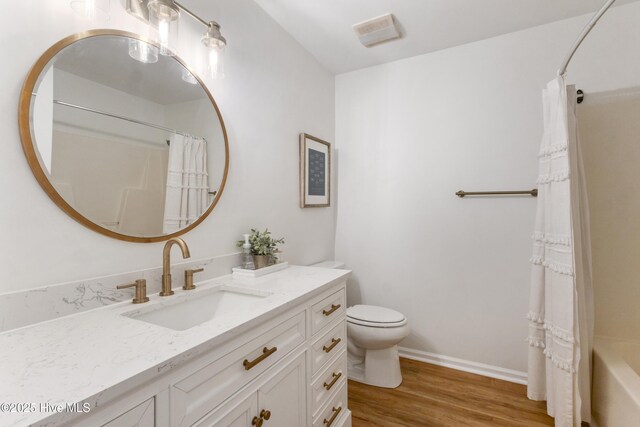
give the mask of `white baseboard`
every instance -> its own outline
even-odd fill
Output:
[[[398,348],[400,357],[419,361],[467,372],[468,372],[520,384],[527,384],[527,373],[485,364],[427,352],[401,347]]]

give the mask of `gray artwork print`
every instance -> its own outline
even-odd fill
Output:
[[[309,148],[308,153],[308,194],[312,196],[325,196],[325,153],[320,152]]]

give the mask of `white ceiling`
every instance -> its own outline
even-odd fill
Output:
[[[57,54],[55,58],[55,67],[81,77],[112,88],[162,105],[166,105],[207,98],[206,94],[200,85],[190,84],[182,80],[182,65],[172,57],[159,55],[157,63],[145,64],[132,59],[128,53],[128,38],[117,36],[102,36],[90,38],[76,42]]]
[[[604,0],[321,0],[254,0],[316,58],[325,68],[336,74],[447,48],[512,32],[571,17],[594,12],[604,4]],[[376,17],[386,13],[393,13],[401,27],[404,38],[366,49],[360,44],[352,29],[353,24]],[[617,4],[629,3],[637,0],[618,0]]]

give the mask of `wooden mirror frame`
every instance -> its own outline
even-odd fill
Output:
[[[184,228],[171,234],[151,237],[138,237],[118,233],[98,225],[75,210],[58,192],[49,180],[40,163],[38,153],[31,134],[30,115],[31,98],[40,75],[53,57],[65,48],[78,41],[99,36],[115,36],[132,38],[159,47],[157,43],[136,34],[123,31],[106,29],[97,29],[74,34],[59,41],[45,51],[32,67],[28,74],[23,86],[20,96],[18,112],[18,121],[22,147],[29,165],[36,179],[45,192],[56,205],[79,223],[96,232],[119,240],[140,243],[160,242],[184,234],[198,226],[212,211],[222,195],[227,179],[229,164],[229,149],[227,133],[221,113],[212,95],[202,80],[187,65],[178,55],[173,57],[194,76],[208,97],[214,108],[221,125],[225,146],[225,165],[222,180],[216,195],[208,208],[195,222]]]

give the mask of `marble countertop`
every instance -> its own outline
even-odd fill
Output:
[[[63,422],[70,414],[40,410],[43,404],[52,406],[88,402],[92,408],[110,400],[124,390],[151,379],[248,330],[265,320],[296,305],[299,301],[320,293],[346,279],[350,271],[307,267],[292,266],[284,270],[258,278],[235,278],[229,275],[199,283],[197,290],[189,291],[174,287],[175,295],[171,297],[150,296],[150,303],[139,305],[123,302],[10,331],[0,334],[0,403],[29,404],[28,412],[8,412],[0,406],[0,426],[53,425]],[[269,294],[253,306],[250,312],[239,312],[227,315],[222,319],[213,319],[184,331],[176,331],[121,315],[137,309],[146,309],[155,305],[169,304],[177,298],[194,298],[200,293],[222,285],[258,291]]]

